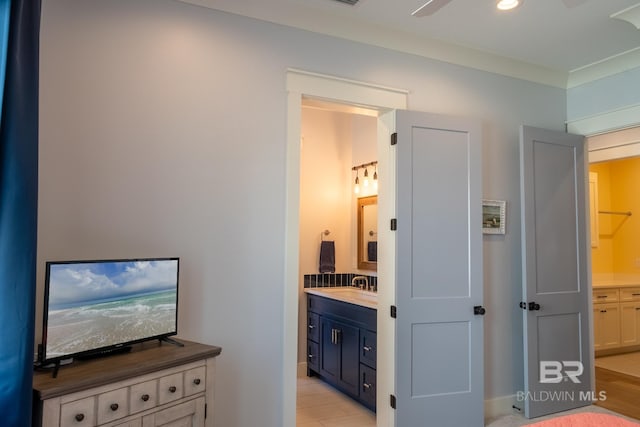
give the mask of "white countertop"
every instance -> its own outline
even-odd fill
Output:
[[[620,288],[629,287],[640,287],[640,276],[633,275],[613,274],[600,274],[598,275],[594,274],[592,278],[592,286],[594,289],[603,288],[611,288],[616,287]]]
[[[374,309],[377,309],[377,300],[378,298],[377,293],[363,290],[353,287],[335,287],[333,288],[305,288],[303,292],[307,293],[345,302],[362,306]]]

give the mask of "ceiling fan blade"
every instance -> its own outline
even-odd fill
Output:
[[[453,0],[429,0],[422,6],[413,12],[412,15],[416,17],[430,16],[436,12],[447,4]]]
[[[565,5],[567,8],[571,8],[576,7],[582,4],[587,2],[587,0],[562,0]]]

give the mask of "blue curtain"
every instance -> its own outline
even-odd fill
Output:
[[[36,268],[38,157],[38,60],[39,52],[40,0],[0,0],[0,78],[0,98],[1,102],[0,129],[0,425],[10,427],[31,426],[31,409],[32,387]]]

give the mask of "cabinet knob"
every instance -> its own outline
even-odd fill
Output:
[[[79,413],[75,415],[75,419],[78,423],[79,422],[83,421],[85,417],[84,414],[80,413]]]
[[[369,352],[367,351],[371,351],[372,349],[372,347],[368,346],[363,346],[363,350]]]
[[[368,390],[369,389],[371,388],[371,384],[365,383],[363,383],[363,388]]]
[[[170,393],[175,393],[177,389],[175,386],[170,386],[168,390],[169,390]]]
[[[308,357],[310,359],[312,359],[314,356],[311,354],[309,354]]]
[[[119,407],[120,406],[116,403],[112,403],[110,406],[110,409],[113,411],[117,411]]]
[[[308,325],[309,330],[310,329],[314,329],[316,327],[313,325]]]
[[[195,385],[199,385],[201,382],[202,381],[198,378],[195,378],[193,381],[193,382]]]
[[[149,400],[150,396],[147,394],[145,394],[141,396],[141,400],[145,402],[147,402]]]

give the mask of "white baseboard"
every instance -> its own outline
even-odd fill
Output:
[[[516,401],[516,395],[509,395],[496,398],[490,399],[484,401],[485,413],[485,419],[491,419],[506,415],[520,412],[513,408],[514,405],[517,406]]]

